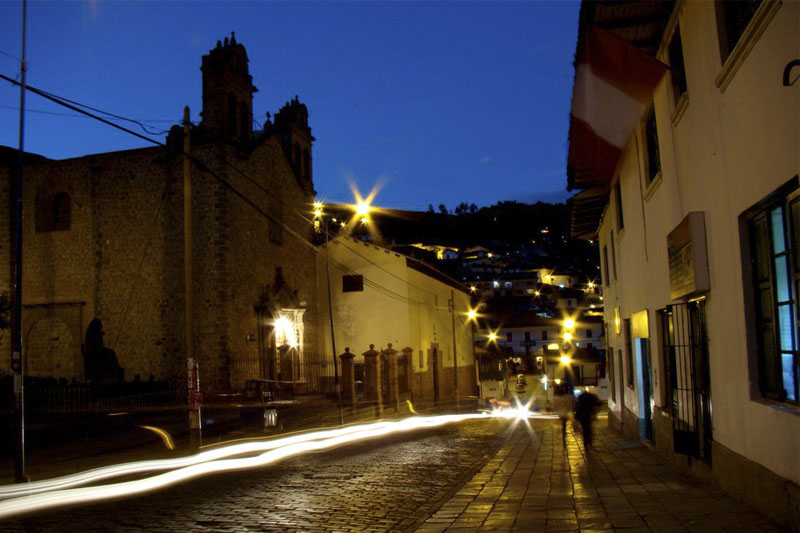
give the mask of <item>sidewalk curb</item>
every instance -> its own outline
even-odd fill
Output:
[[[470,480],[491,460],[498,454],[513,433],[514,425],[509,421],[508,425],[503,431],[491,449],[483,454],[474,462],[472,466],[464,471],[450,488],[441,492],[432,503],[424,506],[416,512],[398,524],[392,531],[412,532],[417,530],[423,524],[464,487],[465,484]]]

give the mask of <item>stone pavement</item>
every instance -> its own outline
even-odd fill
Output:
[[[596,421],[594,449],[584,450],[581,434],[570,429],[564,443],[558,421],[545,424],[518,422],[499,452],[462,487],[444,499],[433,515],[410,526],[409,530],[428,532],[485,531],[653,531],[662,532],[697,531],[783,531],[779,525],[745,505],[728,497],[716,487],[680,474],[641,443],[629,441],[606,427],[606,418]]]

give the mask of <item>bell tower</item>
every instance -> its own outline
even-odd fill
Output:
[[[285,104],[279,111],[275,117],[275,130],[280,137],[284,152],[290,163],[298,181],[306,190],[313,190],[311,147],[314,138],[311,134],[311,129],[308,124],[308,110],[306,105],[300,102],[296,95],[295,98]]]
[[[237,43],[233,31],[229,40],[226,36],[223,42],[217,41],[215,48],[202,57],[203,103],[200,127],[206,140],[223,140],[242,145],[248,145],[252,138],[252,94],[257,91],[248,72],[248,60],[245,47]]]

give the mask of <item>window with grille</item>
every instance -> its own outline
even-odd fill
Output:
[[[35,232],[41,232],[64,231],[70,230],[71,224],[71,200],[69,194],[63,191],[56,192],[55,194],[45,191],[40,191],[37,195],[35,202]]]

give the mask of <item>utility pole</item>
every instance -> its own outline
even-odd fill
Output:
[[[185,312],[185,337],[188,384],[190,445],[192,449],[198,449],[202,442],[199,379],[199,366],[195,358],[194,350],[193,317],[192,230],[192,190],[190,152],[191,148],[190,131],[190,114],[189,107],[185,105],[183,121],[184,129],[183,155],[184,215],[184,256]]]
[[[454,290],[451,289],[450,309],[453,340],[454,370],[454,380],[456,404],[458,407],[460,403],[460,393],[458,385],[458,368],[457,343],[455,323],[455,307]]]
[[[22,1],[22,49],[20,95],[19,144],[17,168],[11,189],[11,214],[10,221],[13,239],[11,266],[12,298],[11,340],[13,381],[14,387],[14,417],[18,434],[15,457],[15,481],[19,483],[28,481],[25,469],[25,432],[24,401],[24,363],[22,347],[22,220],[23,198],[22,192],[24,157],[24,118],[26,83],[26,0]]]
[[[337,399],[339,406],[340,420],[340,424],[344,425],[341,386],[338,371],[337,353],[335,346],[335,336],[332,309],[331,284],[329,270],[329,232],[328,223],[331,218],[327,218],[325,225],[325,236],[326,242],[325,263],[326,273],[327,293],[329,313],[329,318],[333,356],[334,370],[334,379],[335,391],[337,395]]]

